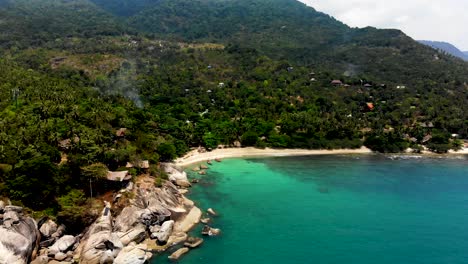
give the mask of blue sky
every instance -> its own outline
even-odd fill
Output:
[[[468,8],[468,0],[362,0],[299,0],[320,11],[326,13],[347,24],[352,27],[359,27],[372,26],[380,28],[395,28],[400,29],[413,38],[419,40],[430,40],[450,42],[462,50],[468,51]]]

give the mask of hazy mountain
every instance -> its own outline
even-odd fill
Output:
[[[419,42],[426,45],[454,56],[462,59],[468,61],[468,54],[467,52],[463,52],[460,50],[455,46],[451,44],[446,42],[434,41],[420,40]]]
[[[373,28],[351,28],[341,22],[298,1],[292,0],[114,0],[22,0],[11,1],[2,0],[4,8],[0,8],[0,15],[3,25],[0,37],[0,45],[42,45],[46,42],[64,37],[101,36],[131,34],[148,34],[152,37],[174,41],[197,42],[213,42],[235,47],[254,49],[258,52],[274,59],[284,59],[300,65],[320,66],[350,75],[367,74],[377,77],[383,81],[413,83],[431,76],[448,80],[457,79],[451,75],[468,76],[466,64],[450,57],[441,55],[436,60],[432,49],[420,44],[398,30],[384,30]]]

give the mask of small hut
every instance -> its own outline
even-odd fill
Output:
[[[135,162],[135,164],[131,163],[132,162],[127,162],[126,167],[127,168],[136,168],[145,169],[149,169],[150,165],[148,160],[145,160],[141,161]]]
[[[333,80],[332,79],[331,84],[335,86],[339,86],[343,85],[343,84],[341,80]]]
[[[127,128],[121,128],[116,131],[116,136],[119,137],[125,137],[127,132]]]

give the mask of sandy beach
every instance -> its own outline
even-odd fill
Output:
[[[347,149],[325,150],[290,149],[272,149],[270,148],[260,149],[252,147],[247,147],[245,148],[230,148],[218,149],[208,152],[199,152],[199,150],[192,150],[184,156],[175,160],[174,162],[177,166],[184,167],[209,160],[231,158],[258,157],[270,157],[293,156],[325,155],[354,154],[368,154],[373,152],[370,149],[363,147],[359,149]],[[468,155],[468,148],[464,148],[456,152],[451,150],[446,154],[464,155]],[[442,155],[440,154],[436,154],[425,150],[424,152],[419,154],[428,155]]]
[[[230,148],[218,149],[208,152],[200,152],[197,150],[192,150],[184,156],[175,160],[175,164],[178,166],[185,167],[194,164],[209,160],[231,158],[256,157],[270,157],[293,156],[323,155],[352,154],[367,154],[373,152],[369,149],[364,147],[359,149],[348,149],[326,150],[289,149],[273,149],[269,148],[261,149],[250,147],[245,148]]]

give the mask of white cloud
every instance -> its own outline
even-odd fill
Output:
[[[415,39],[433,40],[450,42],[463,50],[468,50],[468,15],[466,15],[468,8],[468,0],[391,0],[393,1],[383,0],[299,0],[318,10],[331,15],[337,19],[353,27],[359,27],[372,26],[380,28],[395,28],[400,29]]]

